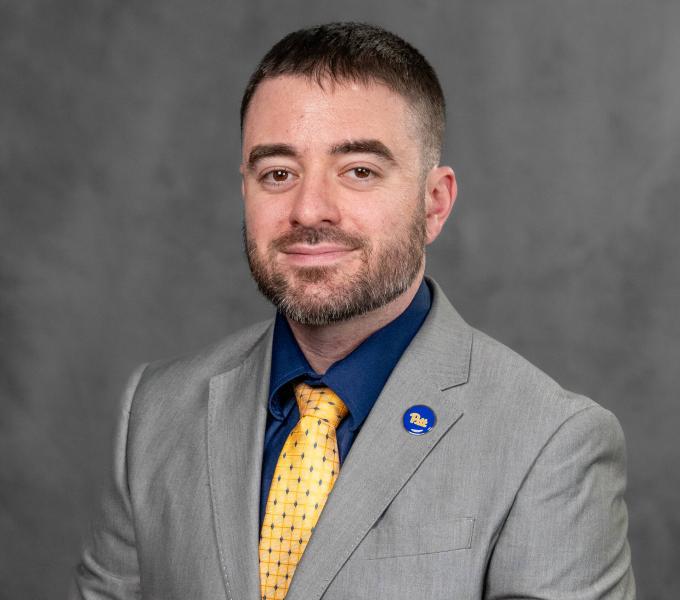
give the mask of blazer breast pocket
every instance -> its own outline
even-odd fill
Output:
[[[368,533],[361,544],[361,559],[376,559],[419,555],[471,549],[475,517],[458,517],[441,521],[426,522],[419,524],[408,523],[403,525],[392,523],[388,526],[384,523],[380,523]]]

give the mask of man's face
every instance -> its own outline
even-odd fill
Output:
[[[302,77],[283,76],[264,81],[258,88],[249,107],[243,131],[243,192],[245,203],[245,244],[250,267],[259,288],[289,318],[305,325],[322,325],[347,319],[383,306],[403,293],[422,272],[426,230],[421,150],[415,119],[405,99],[382,85],[325,82],[323,87]]]

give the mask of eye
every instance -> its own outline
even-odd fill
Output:
[[[290,175],[289,171],[282,169],[274,169],[264,174],[261,179],[265,181],[269,181],[275,183],[285,183],[288,179]]]
[[[259,180],[263,185],[275,188],[291,184],[295,178],[295,174],[285,168],[274,168],[267,171],[260,176]]]
[[[372,174],[371,170],[365,167],[357,167],[353,169],[352,170],[352,171],[357,178],[361,179],[365,179],[369,178]]]
[[[373,169],[363,166],[359,166],[348,169],[344,174],[351,179],[357,181],[368,181],[377,177],[376,173]]]

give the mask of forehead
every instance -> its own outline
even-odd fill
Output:
[[[269,143],[291,143],[300,147],[309,147],[323,144],[332,145],[345,140],[372,138],[380,140],[388,146],[397,146],[396,150],[415,146],[414,137],[416,126],[415,116],[408,102],[399,94],[380,83],[339,82],[328,79],[322,81],[296,76],[281,76],[264,80],[257,89],[252,99],[244,122],[243,139],[244,152],[253,145]]]

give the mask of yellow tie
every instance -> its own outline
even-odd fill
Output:
[[[261,533],[259,548],[261,595],[263,600],[284,599],[297,565],[304,551],[339,472],[340,466],[336,434],[337,427],[349,410],[333,391],[325,387],[313,387],[302,383],[295,386],[295,393],[301,418],[294,427],[286,440],[276,465],[268,497]]]

